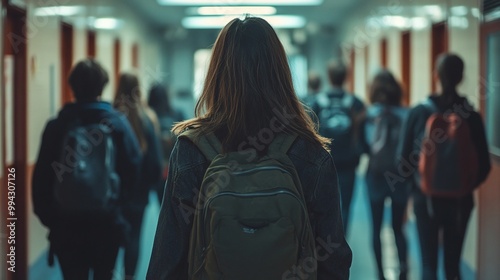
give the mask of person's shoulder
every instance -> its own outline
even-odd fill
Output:
[[[331,155],[323,147],[316,143],[313,143],[308,140],[304,138],[299,136],[294,142],[288,152],[288,154],[293,156],[298,159],[311,164],[316,165],[320,165]]]
[[[177,139],[173,149],[173,153],[177,153],[177,165],[182,169],[201,164],[206,162],[207,160],[201,151],[198,147],[192,140],[185,136],[181,135]]]

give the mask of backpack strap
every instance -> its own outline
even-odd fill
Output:
[[[269,154],[273,154],[271,153],[278,154],[276,153],[282,154],[286,154],[294,142],[297,137],[298,136],[294,133],[295,134],[278,133],[272,143],[270,144],[269,149]]]
[[[206,158],[211,162],[216,156],[222,152],[222,145],[215,135],[212,133],[207,134],[209,135],[204,135],[200,136],[196,133],[196,129],[188,129],[179,135],[179,137],[186,137],[198,147]]]

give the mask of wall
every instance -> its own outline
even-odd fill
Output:
[[[73,63],[87,57],[87,25],[83,17],[34,16],[35,10],[42,1],[32,1],[27,7],[30,30],[28,48],[28,98],[28,162],[30,166],[34,164],[38,154],[41,136],[46,122],[57,114],[61,106],[60,24],[62,20],[71,23],[74,29],[73,48]],[[139,69],[133,69],[142,79],[143,86],[153,79],[148,69],[156,69],[160,55],[159,42],[143,23],[129,8],[117,0],[105,0],[94,4],[84,1],[79,4],[86,7],[85,17],[112,17],[116,16],[123,20],[123,24],[120,29],[112,30],[96,30],[96,57],[108,72],[110,81],[103,93],[103,99],[110,102],[114,95],[115,88],[114,65],[114,40],[118,37],[121,41],[121,71],[132,71],[131,54],[132,43],[139,43]],[[47,247],[46,237],[47,231],[33,214],[30,202],[29,209],[29,265],[33,264]],[[114,8],[110,10],[103,9],[101,5]],[[78,6],[78,0],[71,3]]]

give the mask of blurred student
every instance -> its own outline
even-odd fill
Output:
[[[350,209],[355,182],[355,172],[358,165],[361,153],[360,132],[360,125],[365,109],[362,101],[349,92],[345,91],[343,87],[347,74],[347,69],[345,65],[338,61],[332,61],[328,66],[328,75],[331,87],[325,92],[318,94],[313,109],[319,120],[319,133],[324,137],[332,139],[330,146],[332,156],[334,160],[338,175],[341,198],[341,202],[343,222],[345,231],[347,232],[349,223]]]
[[[464,64],[462,59],[454,54],[446,53],[439,56],[436,63],[435,78],[438,83],[438,92],[430,96],[426,101],[410,110],[403,132],[403,138],[399,148],[400,168],[392,177],[392,181],[410,180],[415,186],[413,193],[413,203],[420,243],[422,263],[422,280],[437,280],[438,249],[441,229],[444,249],[444,268],[446,279],[460,279],[460,262],[463,244],[469,218],[474,205],[473,192],[486,178],[490,170],[490,162],[484,127],[481,117],[473,108],[465,97],[460,96],[456,89],[463,77]]]
[[[171,131],[174,124],[184,120],[184,117],[181,111],[175,110],[172,105],[166,88],[159,83],[154,83],[149,90],[148,105],[156,114],[159,123],[160,131],[160,141],[162,150],[163,168],[163,180],[158,184],[154,188],[160,203],[163,197],[163,192],[168,171],[169,158],[177,138]]]
[[[303,102],[305,105],[311,108],[314,105],[317,94],[320,92],[322,83],[321,82],[321,78],[318,73],[314,72],[315,71],[310,71],[308,74],[308,84],[307,82],[308,87],[308,91],[306,96],[304,97]]]
[[[341,218],[336,172],[332,158],[326,149],[329,141],[316,133],[312,121],[305,112],[294,91],[290,70],[284,49],[275,31],[265,20],[255,17],[248,17],[243,20],[237,18],[229,22],[221,31],[215,43],[202,94],[196,106],[196,117],[176,125],[173,132],[181,133],[172,153],[170,169],[159,219],[147,279],[220,279],[215,275],[223,275],[230,279],[270,279],[293,278],[312,279],[311,275],[317,274],[319,279],[348,279],[352,255],[344,236]],[[227,156],[240,159],[223,168],[232,168],[236,171],[229,176],[254,176],[252,181],[262,182],[259,174],[275,174],[266,183],[273,185],[273,180],[295,173],[294,180],[288,181],[301,185],[303,195],[281,190],[285,185],[274,185],[275,189],[251,194],[240,194],[256,185],[250,184],[236,192],[220,193],[231,186],[231,181],[225,180],[224,172],[212,178],[217,183],[230,185],[212,188],[209,182],[207,192],[200,191],[205,173],[218,171],[206,169],[209,165],[225,160]],[[303,211],[285,211],[268,220],[263,218],[268,212],[277,210],[276,205],[265,203],[280,198],[284,201],[303,201],[300,197],[304,198]],[[204,201],[204,195],[210,195],[213,190],[222,200],[213,199],[211,203],[231,203],[219,209],[225,213],[230,209],[236,210],[231,215],[242,215],[235,219],[224,219],[212,208],[199,208],[199,203]],[[290,162],[281,168],[264,165],[241,173],[237,170],[265,159],[269,151],[274,151],[275,163]],[[289,223],[294,213],[306,220],[300,230]],[[312,247],[318,248],[318,258],[310,256]],[[211,244],[207,247],[197,246],[200,239]],[[195,231],[204,224],[208,230]],[[252,207],[242,207],[252,202],[257,203]],[[270,271],[280,274],[272,278]],[[203,148],[212,147],[211,153]],[[309,255],[305,263],[300,260]],[[304,237],[310,238],[306,244]],[[272,207],[257,206],[265,204]],[[183,136],[190,134],[193,138]]]
[[[402,89],[390,71],[382,70],[375,75],[370,88],[369,95],[371,105],[367,109],[363,130],[364,150],[369,156],[369,161],[365,179],[368,191],[372,218],[372,244],[377,266],[379,279],[385,279],[383,268],[381,241],[380,236],[386,199],[391,199],[392,226],[399,258],[399,280],[407,279],[407,241],[403,230],[404,220],[409,194],[408,184],[401,183],[390,185],[386,177],[387,172],[397,172],[396,155],[396,150],[399,142],[403,124],[407,114],[407,110],[401,106]]]
[[[43,224],[50,230],[49,238],[50,244],[49,263],[53,263],[53,253],[57,257],[64,279],[89,279],[90,271],[93,271],[93,279],[112,279],[118,248],[126,243],[130,227],[123,214],[129,209],[131,196],[137,186],[141,159],[140,149],[133,131],[125,117],[113,109],[110,103],[100,101],[101,94],[108,81],[108,75],[97,61],[90,59],[86,59],[76,63],[68,79],[77,102],[65,105],[56,118],[49,121],[45,128],[39,153],[32,179],[32,196],[35,213]]]
[[[162,166],[161,149],[158,136],[159,132],[158,121],[154,112],[145,106],[142,102],[138,78],[132,74],[125,73],[120,75],[114,102],[114,107],[125,115],[130,123],[136,137],[137,137],[143,158],[141,168],[139,187],[133,193],[132,206],[124,213],[131,225],[131,234],[129,242],[126,244],[125,249],[124,261],[125,273],[127,277],[135,277],[136,268],[139,256],[141,231],[145,208],[148,203],[149,191],[162,180]]]

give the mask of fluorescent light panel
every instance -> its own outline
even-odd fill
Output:
[[[121,26],[122,25],[122,21],[115,18],[98,18],[94,20],[93,23],[94,28],[99,29],[115,29]]]
[[[323,0],[157,0],[158,4],[163,5],[191,6],[210,6],[225,5],[223,6],[232,5],[257,5],[294,6],[309,6],[318,5],[322,4]]]
[[[204,17],[186,17],[182,20],[182,24],[184,28],[193,29],[218,29],[224,27],[228,23],[236,17],[232,16],[206,16]],[[275,28],[300,28],[305,26],[306,22],[304,18],[300,16],[290,15],[277,15],[273,16],[263,16],[262,18]]]
[[[276,8],[269,6],[206,6],[202,7],[196,8],[196,13],[200,15],[239,15],[243,14],[262,15],[272,15],[276,13]]]
[[[43,7],[35,8],[34,11],[34,15],[37,16],[74,16],[82,13],[85,11],[85,7],[81,6],[51,6],[49,7]]]

